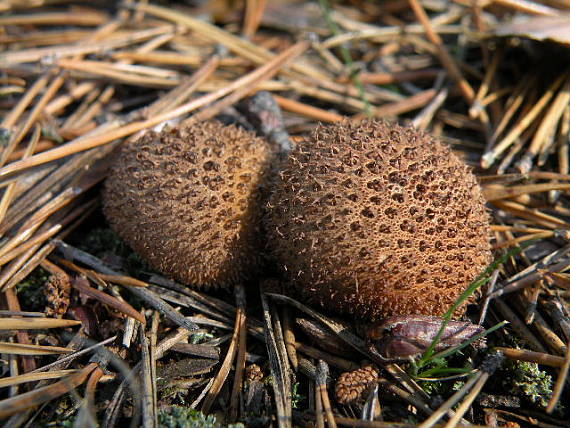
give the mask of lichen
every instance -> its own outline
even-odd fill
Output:
[[[214,415],[205,415],[199,411],[188,407],[183,407],[174,405],[160,409],[158,413],[158,419],[159,427],[164,428],[224,428],[226,426],[218,422]],[[227,425],[227,428],[244,428],[244,424],[239,423]]]

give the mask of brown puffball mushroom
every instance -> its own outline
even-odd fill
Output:
[[[329,310],[373,321],[393,315],[443,315],[468,285],[491,261],[488,220],[483,197],[474,175],[448,148],[433,138],[412,128],[399,126],[382,121],[369,120],[358,123],[345,122],[327,126],[321,125],[292,151],[274,185],[268,206],[267,226],[269,250],[292,286],[310,303],[317,303]]]
[[[150,131],[136,141],[125,145],[117,159],[105,184],[103,195],[103,210],[112,228],[146,261],[155,269],[185,284],[200,287],[229,286],[257,274],[260,257],[260,213],[262,209],[262,186],[266,179],[270,153],[267,143],[252,133],[239,128],[212,121],[176,128],[166,128],[158,133]]]

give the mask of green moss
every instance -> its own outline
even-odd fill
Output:
[[[218,423],[215,416],[211,415],[206,416],[200,412],[194,409],[178,406],[172,406],[161,409],[159,412],[158,419],[159,427],[164,428],[222,428],[225,426],[219,423]],[[227,428],[244,428],[243,424],[235,424],[227,425]]]
[[[509,379],[507,387],[512,387],[513,392],[518,395],[525,397],[532,403],[542,408],[546,408],[552,393],[552,377],[544,371],[540,370],[537,363],[518,361],[513,361],[510,366],[512,370],[512,377]]]
[[[100,258],[104,259],[111,254],[120,257],[123,263],[122,269],[126,270],[130,274],[134,276],[137,272],[144,271],[150,271],[151,269],[111,228],[95,228],[89,232],[85,238],[79,243],[78,247],[83,250]]]
[[[22,306],[22,310],[27,311],[31,311],[44,312],[47,303],[44,291],[44,287],[49,277],[49,273],[38,267],[24,280],[16,285],[16,290],[18,295],[18,299]]]

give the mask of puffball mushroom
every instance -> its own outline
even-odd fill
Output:
[[[150,131],[136,141],[124,145],[105,184],[103,195],[103,210],[112,228],[146,261],[155,269],[185,284],[204,287],[229,286],[257,274],[260,258],[260,214],[262,210],[262,186],[265,182],[270,152],[265,141],[242,129],[212,121],[176,128],[166,128],[159,133]]]
[[[368,120],[359,123],[345,122],[327,126],[321,125],[292,151],[275,182],[268,204],[267,229],[269,250],[291,285],[309,302],[318,304],[333,311],[372,321],[395,315],[440,315],[446,312],[468,285],[491,261],[488,220],[483,197],[474,175],[447,147],[428,135],[409,127],[403,127],[382,121]]]

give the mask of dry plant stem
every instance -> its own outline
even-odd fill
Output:
[[[457,426],[463,416],[467,411],[479,394],[484,385],[490,376],[489,373],[483,372],[477,380],[476,384],[470,392],[468,396],[462,404],[457,409],[455,414],[451,417],[449,421],[444,428],[452,428]]]
[[[268,351],[271,372],[274,378],[272,385],[275,396],[275,402],[277,410],[277,420],[279,428],[290,428],[292,425],[290,383],[290,374],[288,370],[288,362],[286,354],[284,361],[278,349],[277,341],[274,329],[274,324],[267,299],[262,287],[260,285],[260,292],[263,311],[263,316],[266,346]]]
[[[395,422],[370,421],[359,419],[352,419],[347,417],[337,416],[336,421],[338,425],[350,427],[355,428],[417,428],[418,424],[412,424]],[[482,425],[468,424],[469,428],[489,428],[489,425]],[[433,427],[438,428],[443,428],[445,424],[437,424]]]
[[[322,405],[327,421],[329,428],[336,428],[337,426],[332,410],[327,388],[328,367],[324,361],[319,360],[317,367],[317,387],[321,397]]]
[[[119,65],[98,61],[60,59],[56,64],[61,68],[76,71],[87,73],[88,77],[101,77],[114,82],[138,86],[156,87],[158,88],[175,86],[181,81],[178,75],[169,78],[163,77],[142,76],[142,75],[118,70]]]
[[[325,122],[337,122],[343,120],[344,116],[325,110],[303,103],[293,100],[277,95],[272,95],[282,109],[313,119]]]
[[[104,375],[104,371],[100,367],[96,367],[90,375],[86,384],[85,393],[85,399],[88,410],[91,415],[96,415],[96,410],[94,405],[95,403],[95,396],[96,388],[98,383]]]
[[[0,266],[2,266],[32,247],[43,244],[49,239],[57,234],[66,226],[76,219],[85,215],[85,213],[90,212],[97,206],[98,202],[97,200],[93,200],[74,210],[62,220],[53,225],[43,232],[37,234],[32,238],[0,257]]]
[[[267,293],[268,296],[279,302],[286,303],[309,315],[313,318],[321,323],[328,328],[347,344],[357,351],[386,369],[402,386],[412,393],[412,395],[397,388],[397,390],[405,394],[404,399],[411,400],[412,404],[430,414],[431,410],[424,400],[429,400],[429,395],[404,371],[396,364],[388,364],[386,360],[376,352],[374,355],[371,351],[360,338],[352,334],[345,326],[328,319],[317,312],[300,303],[295,300],[283,295],[271,293]],[[355,370],[352,367],[346,371]]]
[[[242,56],[251,60],[258,64],[262,64],[273,61],[275,57],[274,54],[260,46],[225,31],[211,24],[194,18],[188,15],[162,7],[151,5],[138,4],[137,9],[161,18],[183,25],[209,39],[216,43],[220,43],[225,45],[231,50]],[[318,79],[328,80],[328,76],[319,70],[307,65],[300,63],[292,63],[291,69],[308,76]]]
[[[562,366],[559,373],[553,390],[553,394],[547,406],[546,411],[548,413],[552,413],[556,405],[559,401],[565,384],[568,377],[570,366],[570,343],[568,343],[563,365]]]
[[[263,15],[266,5],[266,0],[247,0],[245,6],[246,8],[244,22],[242,32],[243,36],[247,38],[251,38],[256,32],[258,28],[261,23],[261,19]]]
[[[420,428],[431,428],[444,416],[448,413],[451,408],[457,404],[465,395],[478,380],[479,376],[474,375],[456,392],[446,401],[437,409],[433,412],[434,413],[417,427]]]
[[[454,81],[455,81],[468,104],[472,103],[475,97],[475,94],[472,88],[462,74],[457,65],[446,49],[441,38],[439,36],[433,29],[428,17],[424,9],[417,0],[409,0],[410,5],[419,21],[420,21],[424,28],[428,38],[435,46],[440,60]]]
[[[558,10],[538,3],[527,0],[494,0],[494,2],[508,8],[522,12],[534,15],[545,16],[556,16],[560,13]]]
[[[26,374],[15,376],[7,377],[0,379],[0,387],[4,388],[7,387],[17,385],[24,383],[34,382],[44,380],[58,379],[65,376],[76,373],[80,370],[74,369],[70,370],[65,370],[53,371],[48,373],[38,374]]]
[[[285,60],[288,61],[304,52],[310,46],[305,42],[299,42],[288,49],[277,57],[272,62],[268,63],[263,67],[259,69],[260,73],[255,79],[252,79],[251,86],[242,85],[230,94],[205,109],[198,112],[187,120],[187,124],[196,121],[204,121],[212,118],[226,108],[233,105],[238,101],[248,95],[254,92],[255,88],[260,82],[271,78],[278,72],[284,61],[276,61],[285,54],[288,53]]]
[[[528,343],[531,348],[538,352],[547,353],[547,351],[536,337],[511,309],[511,308],[500,299],[495,299],[493,303],[504,319],[508,320],[511,328],[513,328],[518,334],[521,337]]]
[[[490,139],[487,144],[485,151],[486,152],[490,151],[499,137],[503,132],[509,122],[522,104],[532,87],[536,84],[537,78],[534,76],[524,78],[518,83],[509,99],[507,100],[504,112],[492,134]]]
[[[141,370],[139,371],[142,379],[142,398],[142,422],[144,427],[153,428],[157,426],[157,416],[155,403],[153,397],[154,397],[152,373],[148,340],[145,334],[144,325],[139,325],[139,341],[141,348]]]
[[[4,165],[17,146],[28,132],[39,117],[46,105],[54,96],[63,84],[65,80],[61,72],[51,83],[47,88],[45,92],[40,99],[35,105],[30,114],[23,124],[18,129],[13,135],[9,142],[8,146],[2,151],[2,155],[0,161],[0,165]]]
[[[283,327],[283,332],[284,340],[289,360],[294,371],[296,372],[298,368],[298,361],[296,349],[296,343],[297,343],[294,331],[292,327],[292,316],[290,311],[288,307],[284,307],[282,311]]]
[[[395,116],[424,107],[427,104],[437,95],[437,91],[434,89],[429,89],[411,96],[403,100],[377,107],[373,110],[373,117],[390,117]]]
[[[179,87],[173,89],[166,95],[158,99],[144,111],[144,118],[147,119],[160,113],[160,111],[171,110],[177,107],[182,103],[189,99],[192,94],[196,91],[198,87],[214,73],[220,64],[220,56],[215,54],[201,67],[190,76],[187,81],[181,83]],[[130,136],[128,141],[133,141],[141,136],[143,131],[139,132]]]
[[[515,142],[518,137],[525,131],[538,116],[553,96],[567,76],[565,72],[559,76],[552,84],[526,115],[513,127],[506,137],[505,137],[492,149],[484,154],[481,161],[482,168],[489,168],[502,153]]]
[[[492,245],[492,248],[495,249],[503,248],[517,245],[523,242],[526,242],[530,240],[544,239],[553,237],[557,233],[554,231],[546,231],[548,232],[543,232],[531,234],[512,239],[507,240],[500,243],[496,243]]]
[[[492,274],[489,282],[485,289],[484,294],[486,296],[481,306],[479,319],[478,324],[483,325],[486,317],[490,301],[491,301],[490,297],[489,297],[495,288],[498,278],[500,271],[498,268]]]
[[[29,344],[22,344],[7,342],[0,342],[0,346],[1,352],[6,354],[23,355],[37,355],[41,356],[65,353],[71,352],[69,348],[54,346],[46,346]]]
[[[16,182],[9,184],[4,193],[0,202],[0,225],[4,220],[5,216],[10,204],[12,201],[18,183]],[[35,150],[41,134],[41,128],[39,124],[36,124],[34,131],[29,143],[26,148],[24,153],[21,159],[25,159],[33,154]]]
[[[66,319],[50,318],[45,317],[41,318],[37,317],[32,317],[27,319],[13,318],[0,318],[0,330],[22,330],[39,329],[62,328],[73,327],[81,324],[80,321]]]
[[[86,176],[81,181],[74,186],[69,187],[33,214],[18,230],[15,237],[6,242],[4,246],[0,249],[0,256],[5,256],[7,252],[12,250],[21,243],[29,239],[39,227],[41,232],[50,227],[49,223],[46,225],[41,226],[51,215],[58,212],[94,186],[104,177],[100,176],[93,178]]]
[[[560,355],[565,355],[567,349],[565,344],[554,332],[546,322],[542,316],[537,312],[534,315],[533,326],[539,333],[543,340],[548,346],[552,350],[556,353]],[[524,310],[524,307],[520,304],[520,299],[516,299],[515,303],[519,310]]]
[[[434,79],[441,71],[437,69],[424,69],[422,70],[416,70],[396,72],[388,73],[384,72],[372,73],[360,73],[360,79],[362,83],[366,83],[380,85],[386,85],[396,83],[406,82],[419,80]],[[349,81],[345,78],[340,80],[343,84]]]
[[[508,358],[522,361],[533,362],[538,364],[547,365],[553,367],[563,367],[566,358],[545,353],[530,351],[522,349],[507,348],[501,347],[496,347],[495,349],[501,352]]]
[[[244,96],[253,89],[251,85],[260,81],[271,78],[286,62],[299,55],[309,46],[305,42],[294,45],[275,57],[272,61],[221,89],[191,101],[175,109],[144,121],[132,122],[118,129],[113,130],[91,137],[83,137],[68,143],[63,146],[33,156],[25,160],[13,163],[0,170],[0,180],[13,175],[23,170],[86,150],[103,145],[115,140],[188,113],[227,95],[233,91],[239,91],[239,98]],[[204,111],[204,115],[214,113],[219,108],[223,108],[228,101],[232,102],[236,100],[229,97],[224,99],[222,104],[215,105]]]
[[[80,371],[54,384],[25,393],[19,395],[11,398],[0,401],[0,418],[5,418],[9,416],[23,411],[30,408],[38,406],[48,401],[56,398],[69,392],[73,389],[85,382],[85,381],[93,370],[98,367],[97,363],[91,363]]]
[[[37,79],[31,87],[27,90],[25,94],[8,114],[3,118],[1,125],[3,128],[12,129],[19,119],[24,111],[25,111],[35,97],[47,84],[51,73],[44,73],[41,77]],[[2,157],[6,159],[6,156]]]
[[[324,421],[324,415],[322,403],[322,398],[320,388],[317,380],[315,376],[315,416],[316,420],[317,428],[325,428]]]
[[[478,117],[482,112],[483,106],[481,102],[489,91],[491,83],[496,76],[497,68],[499,63],[503,56],[500,49],[494,56],[492,61],[486,70],[485,76],[483,81],[476,95],[472,105],[469,110],[469,116],[474,119]]]
[[[0,18],[0,26],[11,25],[53,25],[60,26],[63,22],[67,25],[90,26],[97,26],[105,23],[108,19],[108,14],[92,10],[88,11],[82,11],[59,12],[16,15],[8,15]]]
[[[86,279],[79,277],[72,281],[72,286],[81,293],[115,309],[120,312],[135,319],[140,322],[143,327],[146,323],[146,320],[144,316],[133,308],[130,304],[121,301],[95,288],[91,287]]]
[[[176,311],[173,307],[168,304],[159,296],[147,289],[149,287],[139,287],[125,286],[128,290],[160,312],[163,315],[179,326],[192,330],[197,330],[198,326],[188,320]],[[106,274],[115,275],[121,275],[109,268],[100,260],[90,254],[69,245],[59,240],[52,240],[51,244],[58,247],[60,251],[64,253],[67,257],[72,257],[77,260]]]
[[[489,202],[504,199],[511,199],[523,195],[535,193],[546,192],[556,190],[570,190],[570,183],[560,183],[555,182],[551,183],[542,183],[508,187],[500,185],[490,185],[483,188],[483,192],[485,199]]]
[[[4,290],[10,289],[26,278],[54,249],[55,245],[51,242],[43,245],[40,249],[40,243],[32,246],[17,260],[7,268],[8,272],[2,274],[0,281],[3,285]],[[90,205],[79,217],[75,222],[70,224],[65,230],[59,233],[56,237],[63,238],[72,231],[79,225],[94,211],[94,205]]]
[[[5,53],[0,53],[0,63],[10,66],[15,66],[22,63],[29,62],[39,62],[43,58],[55,57],[59,58],[98,53],[105,53],[112,50],[137,43],[161,35],[175,32],[173,25],[165,25],[163,26],[149,29],[136,32],[132,32],[122,37],[107,41],[99,41],[87,44],[80,44],[73,46],[63,46],[18,50],[20,51],[9,51]]]
[[[230,402],[230,421],[236,421],[238,417],[238,413],[240,398],[243,388],[243,381],[246,361],[247,339],[247,325],[246,302],[246,296],[244,286],[240,284],[234,288],[237,312],[241,314],[238,327],[239,331],[236,360],[235,365],[235,373]]]
[[[566,227],[566,222],[557,217],[546,214],[537,209],[529,208],[524,205],[514,202],[506,200],[498,200],[493,202],[496,207],[504,210],[522,218],[529,220],[539,225],[549,229],[557,229]]]
[[[102,149],[97,149],[84,153],[78,155],[59,165],[47,165],[42,168],[38,174],[32,173],[30,180],[26,174],[20,182],[24,184],[21,195],[12,205],[6,216],[5,220],[0,226],[0,234],[5,234],[26,218],[40,209],[69,185],[75,179],[83,175],[82,172],[90,169],[97,160],[110,152],[117,144],[111,144]]]
[[[203,413],[208,414],[226,380],[233,363],[237,350],[240,332],[245,324],[245,315],[239,307],[236,314],[233,334],[226,356],[204,400],[201,410]]]
[[[434,412],[432,410],[423,400],[422,394],[413,394],[400,388],[393,383],[386,379],[380,378],[379,382],[384,389],[393,394],[399,397],[411,405],[415,407],[423,412],[429,416]],[[422,389],[423,395],[427,395]]]
[[[554,135],[554,131],[570,100],[570,74],[566,73],[566,81],[552,103],[541,122],[536,131],[527,152],[517,164],[522,173],[528,172],[532,167],[532,161],[546,144],[550,136]]]
[[[320,359],[333,366],[344,371],[352,371],[358,369],[360,366],[352,361],[330,354],[318,349],[309,346],[297,341],[295,345],[296,350],[302,353],[311,358]]]
[[[37,145],[33,154],[53,148],[55,145],[52,141],[44,140],[40,140]],[[7,160],[8,163],[11,162],[21,159],[26,150],[25,148],[23,149],[19,149],[15,151],[11,154]]]
[[[4,297],[8,306],[10,310],[18,311],[21,309],[19,301],[15,290],[11,289],[4,293]],[[29,373],[36,369],[36,362],[33,356],[21,356],[22,368],[25,373]],[[27,332],[23,331],[17,331],[17,339],[18,343],[24,344],[28,344],[28,345],[32,343]]]
[[[414,119],[412,122],[412,125],[417,128],[423,130],[427,129],[432,121],[436,113],[442,106],[447,99],[449,92],[448,88],[443,88],[437,92],[437,94],[422,110]]]
[[[7,241],[0,249],[0,256],[4,256],[7,253],[15,248],[22,243],[29,239],[36,230],[52,215],[70,203],[77,195],[75,195],[74,189],[68,188],[66,190],[46,204],[26,221],[18,230],[15,236]]]

